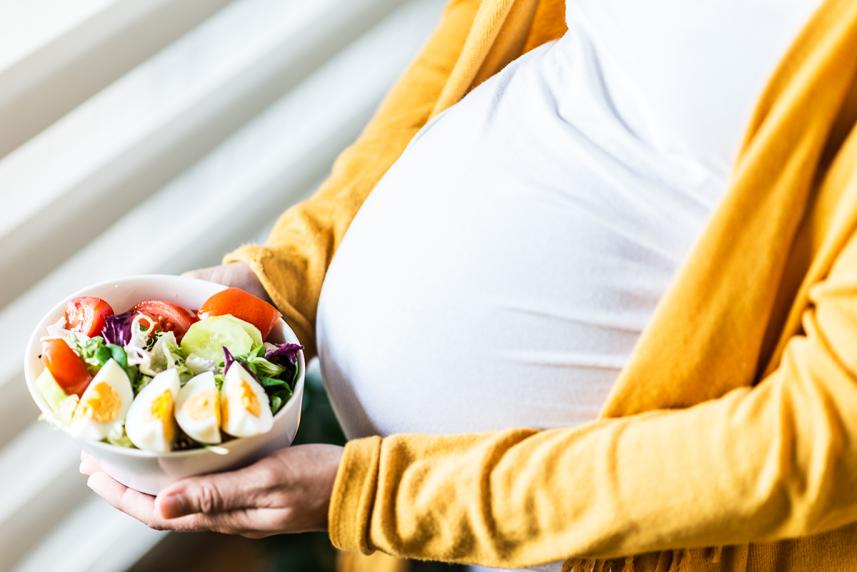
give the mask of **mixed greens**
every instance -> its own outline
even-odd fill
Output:
[[[299,344],[264,341],[281,315],[272,305],[234,287],[209,298],[197,313],[163,300],[147,300],[118,315],[103,299],[78,297],[70,302],[63,318],[48,328],[48,334],[43,340],[43,358],[46,368],[35,384],[53,413],[53,421],[77,437],[105,441],[119,446],[134,447],[159,452],[217,444],[231,438],[250,436],[271,430],[274,415],[291,399],[298,374]]]

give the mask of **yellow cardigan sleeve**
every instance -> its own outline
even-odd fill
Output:
[[[249,264],[274,302],[281,310],[305,347],[308,358],[316,353],[314,328],[317,305],[324,276],[333,255],[357,211],[374,186],[405,148],[414,135],[430,118],[463,46],[480,4],[479,0],[453,0],[447,7],[438,26],[415,60],[388,94],[375,115],[356,142],[339,156],[328,178],[311,198],[287,210],[278,220],[265,245],[246,245],[226,255],[223,262],[244,261]]]
[[[624,418],[602,420],[576,428],[551,430],[516,429],[493,433],[449,436],[398,435],[354,441],[347,446],[335,486],[329,516],[331,538],[339,548],[368,552],[376,550],[414,558],[521,568],[572,557],[611,558],[653,551],[777,540],[820,533],[857,521],[857,262],[857,237],[854,233],[826,277],[811,289],[810,304],[802,315],[803,333],[788,342],[778,368],[753,388],[736,389],[722,397],[684,410],[662,410]],[[857,164],[857,153],[851,152],[852,165]]]

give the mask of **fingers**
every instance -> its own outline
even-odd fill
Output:
[[[200,513],[208,515],[250,508],[264,507],[270,501],[264,497],[275,481],[267,468],[267,464],[257,463],[243,469],[230,472],[189,478],[169,486],[159,494],[156,503],[160,516],[166,519],[173,519],[187,515]]]
[[[252,519],[246,515],[221,514],[208,516],[196,515],[167,520],[161,517],[155,508],[155,498],[151,496],[126,487],[102,472],[94,472],[86,483],[94,492],[106,500],[109,504],[155,530],[169,530],[186,532],[207,530],[224,533],[241,534],[256,532],[249,525]]]
[[[87,486],[114,507],[144,523],[150,525],[152,515],[154,511],[154,497],[145,494],[126,487],[103,472],[95,472],[88,479]]]
[[[229,273],[223,265],[207,267],[192,270],[182,273],[181,276],[197,279],[205,280],[226,285],[227,286],[231,286]]]
[[[209,476],[189,478],[169,486],[157,498],[126,487],[103,472],[95,460],[86,453],[82,453],[80,471],[89,476],[87,486],[114,507],[156,530],[174,530],[185,531],[208,530],[227,533],[268,534],[258,530],[259,523],[248,517],[248,509],[263,507],[269,502],[263,497],[271,482],[270,473],[261,462],[241,470]]]
[[[182,273],[182,276],[192,278],[200,279],[223,284],[227,286],[233,286],[238,277],[236,272],[231,265],[218,265],[192,270]]]
[[[83,451],[81,453],[81,459],[79,469],[82,474],[87,475],[92,475],[93,473],[101,471],[101,469],[97,462],[89,455]]]
[[[181,276],[198,279],[207,279],[212,272],[212,268],[203,268],[201,269],[196,269],[188,271],[182,273]]]
[[[291,529],[291,510],[282,505],[287,496],[282,483],[288,482],[288,475],[284,474],[284,463],[269,458],[263,459],[248,467],[235,471],[185,479],[166,488],[157,498],[126,487],[106,474],[90,456],[83,454],[81,458],[81,472],[90,475],[87,485],[114,507],[156,530],[195,531],[207,530],[230,534],[239,534],[252,538],[258,538]],[[303,525],[294,530],[304,530]]]
[[[225,264],[183,272],[182,276],[204,280],[242,289],[265,300],[270,300],[259,279],[246,262],[233,262]]]

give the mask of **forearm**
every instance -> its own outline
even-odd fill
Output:
[[[712,546],[774,540],[820,533],[857,520],[857,386],[853,370],[841,361],[832,344],[854,325],[850,322],[835,326],[826,318],[826,336],[816,312],[805,315],[806,335],[792,339],[779,369],[756,387],[737,390],[721,398],[685,410],[653,412],[632,417],[599,421],[579,428],[542,431],[521,429],[481,435],[445,436],[401,435],[349,444],[341,468],[360,478],[337,480],[331,512],[331,534],[335,543],[347,549],[380,550],[402,556],[510,567],[527,566],[578,556],[615,557],[664,549]],[[356,498],[369,505],[363,521],[350,508]]]

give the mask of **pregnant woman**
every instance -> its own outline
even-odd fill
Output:
[[[355,145],[343,154],[318,194],[283,214],[266,246],[245,246],[227,257],[228,264],[194,274],[269,295],[320,361],[325,383],[350,444],[289,448],[240,471],[179,482],[154,499],[114,483],[87,458],[81,464],[91,487],[116,506],[156,528],[224,531],[254,536],[323,528],[342,549],[495,567],[590,570],[847,570],[857,559],[857,334],[856,143],[848,135],[854,122],[857,8],[845,0],[574,0],[461,0],[451,2],[437,31]]]

